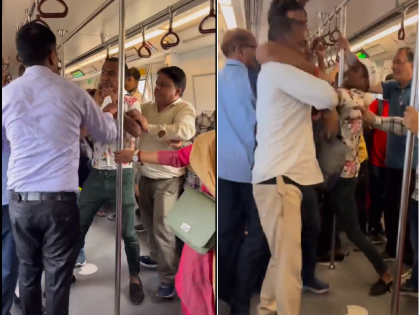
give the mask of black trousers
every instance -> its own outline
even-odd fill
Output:
[[[221,299],[231,304],[231,315],[238,314],[250,315],[250,300],[261,278],[261,273],[265,273],[270,255],[268,244],[262,229],[257,208],[254,200],[252,184],[234,182],[218,178],[218,253],[218,292]],[[244,236],[245,227],[248,233]]]
[[[400,211],[399,211],[401,199],[402,182],[403,174],[403,170],[387,168],[387,172],[385,192],[385,201],[384,214],[386,235],[387,239],[386,250],[391,257],[395,257],[396,253],[398,233],[399,217]],[[409,224],[407,224],[406,236],[404,250],[404,262],[411,266],[413,262],[413,253],[409,237],[410,234],[409,229]],[[410,189],[409,193],[411,197],[415,187],[415,170],[411,170],[411,174]]]
[[[78,253],[79,230],[80,226],[76,193],[72,200],[62,201],[18,201],[14,194],[10,203],[10,214],[18,257],[20,262],[19,271],[19,285],[22,315],[42,315],[42,300],[41,279],[43,270],[45,270],[46,294],[46,307],[47,315],[69,315],[69,300],[71,280]]]
[[[333,225],[335,212],[333,201],[333,197],[331,192],[320,192],[319,195],[322,201],[320,205],[321,223],[321,230],[319,234],[317,250],[319,258],[330,253],[331,247],[333,229]],[[341,249],[341,240],[339,234],[339,224],[337,219],[336,225],[335,244],[335,250]]]
[[[309,284],[315,280],[315,272],[317,261],[317,251],[318,239],[321,227],[321,220],[318,205],[318,196],[315,188],[307,186],[298,186],[302,193],[301,215],[302,223],[301,241],[302,253],[302,279],[304,285]]]
[[[381,220],[382,214],[384,210],[384,196],[386,181],[386,169],[374,165],[370,165],[369,179],[370,185],[369,184],[370,203],[370,207],[368,215],[369,229],[371,231],[376,231],[380,230],[381,226]]]
[[[367,195],[369,187],[369,163],[366,159],[360,166],[360,168],[358,176],[358,180],[355,193],[355,199],[358,212],[359,225],[363,233],[366,234],[367,230]]]

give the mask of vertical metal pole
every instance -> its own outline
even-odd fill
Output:
[[[64,44],[62,44],[60,50],[61,68],[61,73],[60,71],[61,76],[65,77],[65,48]],[[61,42],[63,43],[65,35],[67,32],[66,30],[62,29],[58,31],[61,38]]]
[[[401,280],[403,260],[407,218],[408,211],[410,182],[414,145],[414,139],[415,135],[408,131],[407,135],[405,156],[404,163],[403,177],[401,195],[401,202],[399,211],[399,224],[397,248],[397,269],[393,284],[394,283],[391,307],[391,315],[399,315],[399,304]],[[419,44],[417,38],[416,43],[416,47],[414,63],[414,70],[412,82],[412,88],[409,107],[410,105],[418,109],[418,54]],[[417,34],[418,32],[418,24],[417,26]]]
[[[126,39],[125,22],[125,0],[119,0],[119,52],[118,57],[119,69],[118,73],[119,77],[118,96],[118,150],[122,150],[124,141],[123,142],[124,131],[123,127],[124,119],[124,94],[125,72],[125,43]],[[120,315],[121,289],[121,241],[122,221],[122,200],[123,168],[122,164],[117,164],[117,175],[116,208],[116,244],[115,267],[115,294],[114,315]]]
[[[149,65],[147,71],[146,77],[145,79],[145,83],[142,96],[142,103],[144,102],[145,94],[147,87],[148,81],[151,73],[152,67],[152,65]]]
[[[332,236],[331,245],[330,258],[330,262],[329,269],[335,269],[335,240],[337,225],[337,215],[334,213],[333,222]],[[340,58],[339,63],[338,88],[342,86],[344,77],[344,72],[345,54],[344,50],[340,50],[339,55]],[[347,36],[346,35],[346,4],[335,14],[340,14],[340,31],[343,37]]]

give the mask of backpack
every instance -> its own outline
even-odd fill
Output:
[[[340,134],[335,137],[327,139],[325,136],[325,128],[322,120],[313,122],[313,129],[316,152],[316,156],[325,181],[320,185],[320,189],[324,191],[330,191],[338,182],[341,176],[342,169],[346,159],[346,156],[349,151],[348,147],[340,140],[341,136]]]

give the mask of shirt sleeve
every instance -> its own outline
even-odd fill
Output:
[[[91,96],[87,92],[83,91],[82,92],[80,103],[82,106],[82,125],[87,127],[93,137],[99,142],[105,144],[110,144],[114,143],[117,139],[117,129],[115,121],[111,113],[104,113],[101,109],[95,102]]]
[[[196,113],[194,107],[188,104],[181,104],[177,110],[172,124],[149,124],[148,134],[153,136],[159,134],[159,132],[163,131],[165,132],[164,136],[158,139],[165,141],[174,140],[180,140],[185,141],[189,140],[193,138],[196,132],[195,127]]]
[[[408,130],[407,129],[403,122],[403,118],[401,117],[382,117],[376,116],[374,121],[373,128],[386,132],[394,133],[395,134],[401,136],[406,135]]]
[[[186,147],[176,151],[159,151],[158,154],[158,162],[160,165],[164,165],[179,168],[184,167],[190,164],[190,157],[192,150],[192,145],[190,145]]]
[[[340,88],[341,94],[341,99],[339,105],[340,106],[345,106],[351,109],[352,108],[356,106],[366,106],[366,103],[365,99],[366,93],[363,92],[355,89],[348,90],[343,88]]]
[[[338,103],[338,96],[335,90],[329,83],[290,65],[273,62],[265,64],[264,72],[271,76],[273,81],[277,83],[277,87],[286,93],[295,98],[303,103],[313,106],[317,109],[321,110],[324,109],[333,109]]]

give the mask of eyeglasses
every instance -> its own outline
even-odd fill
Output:
[[[406,63],[407,62],[409,61],[407,60],[402,60],[396,59],[398,60],[393,60],[392,63],[392,65],[394,65],[398,66]]]

